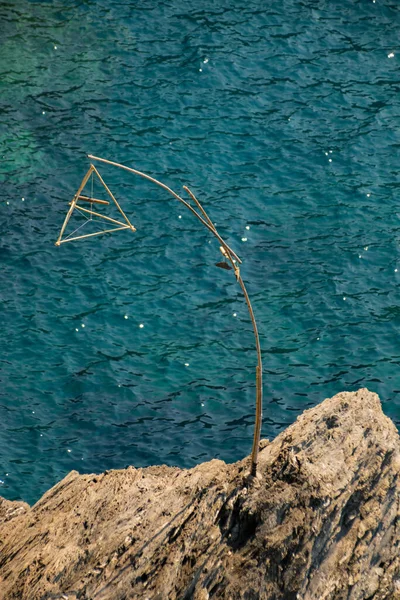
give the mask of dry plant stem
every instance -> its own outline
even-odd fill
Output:
[[[191,190],[187,186],[183,186],[183,188],[190,196],[196,204],[201,212],[202,213],[212,229],[214,234],[223,246],[226,251],[230,254],[234,256],[237,261],[241,264],[243,262],[239,258],[218,233],[211,219],[206,212]],[[233,268],[236,269],[235,265],[233,265]]]
[[[236,258],[237,256],[226,243],[217,232],[216,228],[211,219],[206,212],[191,190],[187,186],[183,186],[183,188],[191,197],[207,220],[214,234],[221,243],[224,251],[224,255],[229,259],[234,270],[236,275],[238,267],[234,263],[232,256],[232,253]]]
[[[84,177],[79,188],[72,201],[70,207],[66,216],[63,224],[58,238],[55,245],[59,246],[61,242],[61,239],[70,218],[80,195],[86,184],[91,174],[94,170],[94,166],[92,164]]]
[[[131,228],[131,226],[127,223],[125,223],[125,224],[120,221],[119,221],[107,216],[85,208],[77,204],[76,203],[75,207],[80,210],[86,213],[100,218],[125,227]]]
[[[243,262],[239,258],[218,233],[214,225],[204,209],[191,191],[185,185],[184,188],[189,194],[201,212],[204,218],[194,210],[192,206],[184,200],[170,188],[156,179],[146,174],[121,164],[91,155],[87,155],[90,159],[97,160],[123,169],[138,175],[155,183],[167,191],[187,207],[214,236],[218,239],[225,251],[227,256],[231,263],[237,279],[242,289],[247,305],[252,322],[255,337],[258,362],[256,373],[256,414],[252,453],[251,472],[252,476],[256,476],[262,419],[262,367],[261,352],[257,327],[251,303],[244,283],[240,275],[239,269],[233,261],[233,256],[239,263]]]
[[[224,244],[223,248],[226,256],[230,261],[235,273],[238,282],[243,292],[252,323],[254,332],[256,347],[258,364],[256,368],[256,412],[254,434],[251,461],[251,475],[256,477],[258,459],[259,447],[261,435],[262,417],[262,363],[261,350],[257,326],[252,307],[245,285],[238,268],[234,263],[229,246]],[[198,200],[188,187],[184,185],[184,188],[191,197],[216,233],[215,227],[210,218]]]
[[[97,169],[92,165],[94,171],[103,185],[106,190],[114,201],[118,209],[122,215],[133,231],[137,230],[131,225],[129,220],[128,218],[120,206],[118,202],[104,181],[101,176]]]
[[[215,229],[215,227],[213,223],[203,207],[194,194],[187,186],[183,186],[183,188],[191,197],[210,225],[211,226]]]
[[[69,242],[87,238],[96,236],[101,235],[107,233],[112,233],[118,231],[129,229],[131,229],[132,228],[128,225],[123,225],[123,226],[102,231],[83,235],[71,238],[67,238],[63,240],[60,241],[57,245],[58,245]]]
[[[245,285],[240,274],[240,270],[234,260],[241,264],[241,260],[236,254],[226,243],[217,231],[214,225],[205,210],[197,199],[187,186],[184,186],[185,191],[188,193],[200,211],[201,215],[187,202],[167,186],[156,179],[140,171],[112,161],[91,155],[88,155],[89,158],[95,160],[126,170],[142,177],[154,183],[167,191],[190,210],[199,220],[218,240],[221,244],[225,255],[231,263],[233,269],[237,280],[243,292],[252,323],[254,332],[258,362],[256,369],[256,413],[252,452],[251,463],[251,475],[256,477],[262,420],[262,366],[261,351],[257,326],[252,307]],[[95,167],[92,164],[73,200],[73,201],[56,244],[60,246],[62,235],[74,208],[75,208],[77,200],[89,177],[92,171],[94,171],[128,223],[130,222]],[[117,229],[66,239],[65,242],[93,236],[112,231],[129,228],[129,225]],[[93,214],[98,214],[81,208],[80,209]],[[135,230],[134,226],[130,225],[131,230]]]
[[[114,166],[118,167],[133,173],[142,177],[152,182],[161,187],[167,191],[184,205],[202,222],[204,226],[214,234],[219,240],[222,245],[226,245],[223,240],[215,230],[215,228],[211,225],[196,212],[192,206],[177,194],[170,188],[166,185],[154,178],[144,173],[116,162],[110,161],[109,160],[94,156],[89,154],[88,158],[95,160]],[[231,251],[236,260],[240,263],[242,262],[238,256],[232,251]]]
[[[107,230],[66,239],[62,239],[65,229],[75,208],[82,212],[89,214],[113,223],[120,226],[116,231],[123,229],[129,229],[134,232],[136,229],[131,223],[108,187],[105,183],[97,169],[92,164],[83,179],[79,187],[77,192],[70,203],[70,207],[55,245],[58,246],[67,241],[73,241],[106,233],[113,232],[113,229]],[[99,180],[115,204],[120,213],[125,218],[125,223],[107,216],[85,208],[77,204],[79,200],[94,203],[109,205],[109,201],[100,200],[81,195],[81,193],[90,177],[91,173],[96,173]]]
[[[251,463],[251,475],[256,477],[257,469],[258,457],[261,434],[262,418],[262,407],[263,399],[262,388],[263,384],[262,379],[262,365],[261,350],[257,326],[252,307],[246,288],[241,276],[239,274],[238,281],[241,287],[246,301],[253,327],[256,345],[258,364],[256,368],[256,411],[254,433]]]
[[[91,203],[95,203],[105,205],[109,205],[109,202],[107,201],[89,197],[88,196],[80,195],[78,198],[78,200],[84,201],[93,204]]]

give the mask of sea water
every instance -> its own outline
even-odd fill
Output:
[[[71,200],[89,166],[87,152],[116,161],[153,175],[186,198],[182,185],[188,185],[204,205],[220,233],[242,260],[241,273],[248,287],[260,333],[264,370],[263,437],[273,438],[303,411],[337,392],[365,387],[380,394],[385,413],[400,424],[399,328],[400,320],[399,198],[400,96],[399,4],[391,0],[327,1],[273,0],[269,2],[235,0],[111,2],[107,1],[4,1],[0,8],[0,207],[1,215],[0,496],[33,502],[73,468],[83,472],[166,463],[187,468],[214,457],[233,462],[250,453],[254,422],[256,356],[252,328],[244,299],[232,272],[214,266],[222,260],[218,242],[188,209],[162,189],[127,172],[97,163],[97,168],[138,231],[125,231],[54,246]]]

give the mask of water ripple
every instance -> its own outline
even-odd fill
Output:
[[[263,436],[272,438],[306,408],[339,391],[367,386],[381,394],[386,412],[400,424],[398,365],[399,233],[397,152],[399,143],[399,7],[390,2],[273,2],[264,7],[252,0],[189,7],[182,3],[118,2],[24,3],[8,0],[0,7],[1,126],[0,133],[2,322],[0,483],[3,496],[33,501],[71,469],[86,471],[164,463],[190,466],[214,456],[233,461],[249,452],[252,439],[255,355],[251,323],[242,297],[231,273],[214,268],[221,259],[218,246],[182,206],[146,182],[104,167],[99,170],[139,230],[54,248],[65,211],[88,166],[86,153],[102,155],[149,172],[180,192],[187,184],[199,197],[229,244],[238,252],[259,325],[265,369]]]

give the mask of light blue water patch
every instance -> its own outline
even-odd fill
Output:
[[[214,456],[232,462],[250,453],[253,432],[256,360],[252,329],[243,297],[232,273],[214,267],[221,258],[217,243],[186,209],[165,192],[127,173],[99,165],[99,169],[137,229],[54,247],[68,205],[88,167],[87,152],[122,162],[157,177],[181,193],[185,183],[198,195],[227,241],[243,260],[242,270],[258,321],[264,361],[264,437],[274,437],[305,409],[338,392],[366,387],[380,394],[385,412],[400,424],[399,335],[399,122],[399,6],[389,0],[342,2],[314,1],[230,2],[111,3],[104,0],[79,2],[12,2],[0,6],[0,146],[1,216],[0,495],[32,502],[72,468],[84,472],[163,463],[189,467]]]

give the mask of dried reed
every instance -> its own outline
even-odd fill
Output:
[[[72,241],[94,236],[103,233],[127,229],[135,230],[117,201],[105,183],[97,169],[92,164],[73,199],[56,243],[56,246],[67,241]],[[230,247],[219,234],[214,224],[201,204],[190,189],[184,185],[184,189],[193,201],[200,212],[197,212],[193,206],[170,188],[155,178],[137,170],[119,163],[91,155],[87,155],[91,159],[117,167],[142,177],[154,183],[167,191],[195,215],[198,220],[215,236],[221,245],[220,250],[223,255],[230,263],[243,293],[251,320],[253,328],[257,356],[256,377],[256,401],[255,422],[251,460],[251,469],[250,474],[255,477],[257,473],[257,469],[262,421],[262,358],[258,330],[253,310],[246,287],[240,273],[239,265],[243,262],[239,257]],[[81,193],[92,173],[95,173],[123,216],[126,224],[76,205],[79,198],[89,202],[91,198],[82,197]],[[66,226],[75,208],[99,217],[106,219],[122,226],[122,227],[62,240],[62,236]]]

